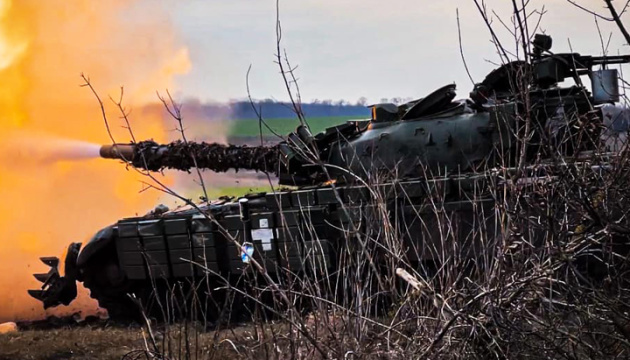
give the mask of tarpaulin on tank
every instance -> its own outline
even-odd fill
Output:
[[[618,151],[625,143],[628,136],[628,132],[630,131],[630,108],[626,107],[611,105],[605,105],[601,107],[604,129],[602,133],[602,140],[604,140],[609,151]]]

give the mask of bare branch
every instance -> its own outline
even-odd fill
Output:
[[[468,67],[465,58],[462,45],[461,32],[459,13],[458,8],[456,10],[457,25],[458,31],[458,38],[460,53],[466,72],[473,86],[475,85],[475,81],[473,79],[471,75]]]

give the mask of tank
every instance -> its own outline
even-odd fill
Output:
[[[243,146],[175,141],[167,145],[145,140],[137,143],[104,145],[100,153],[103,158],[114,159],[147,171],[203,169],[219,173],[232,169],[262,171],[276,176],[279,188],[275,191],[194,203],[172,210],[159,206],[145,216],[124,218],[99,231],[84,245],[74,243],[69,246],[62,276],[58,268],[61,259],[52,256],[41,259],[51,270],[34,276],[44,285],[28,292],[47,307],[70,303],[76,296],[76,282],[81,282],[112,318],[125,318],[138,311],[130,293],[147,305],[173,282],[191,284],[202,281],[238,287],[243,276],[265,276],[280,282],[286,274],[318,278],[334,276],[340,257],[359,245],[347,234],[383,230],[374,220],[374,212],[384,212],[390,216],[402,243],[401,261],[416,267],[431,261],[440,237],[437,214],[423,207],[430,199],[439,199],[441,209],[459,218],[457,230],[461,239],[471,239],[472,224],[481,210],[493,208],[497,199],[483,192],[484,184],[516,174],[520,177],[529,177],[527,163],[558,151],[568,156],[582,153],[597,144],[587,142],[579,147],[562,142],[578,127],[564,119],[581,119],[592,125],[592,136],[597,139],[602,117],[593,97],[580,80],[580,76],[592,75],[593,67],[630,62],[630,56],[595,57],[576,54],[550,54],[551,37],[538,34],[534,40],[534,53],[529,62],[515,61],[495,69],[463,99],[456,100],[456,84],[446,85],[419,99],[398,105],[386,103],[371,105],[372,118],[347,122],[313,135],[305,123],[274,146]],[[531,122],[532,140],[525,146],[517,139],[526,120]],[[575,86],[558,86],[566,79],[575,79]],[[475,244],[466,242],[473,256]],[[491,215],[483,221],[495,222]],[[420,215],[422,223],[412,220]]]

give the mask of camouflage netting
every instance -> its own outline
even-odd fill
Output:
[[[152,171],[159,171],[165,169],[174,169],[188,172],[192,168],[197,167],[217,172],[225,172],[231,169],[238,171],[240,169],[260,171],[274,173],[278,173],[279,163],[279,152],[277,146],[269,147],[262,146],[252,147],[200,142],[200,143],[190,142],[186,143],[178,140],[166,145],[160,145],[153,141],[144,141],[136,143],[132,165],[139,168],[143,168]]]

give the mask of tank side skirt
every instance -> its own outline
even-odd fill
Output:
[[[328,187],[254,195],[250,212],[252,226],[248,237],[244,236],[243,223],[236,207],[226,204],[218,208],[208,209],[219,222],[244,248],[240,249],[215,229],[210,232],[196,232],[193,216],[190,212],[178,213],[167,213],[158,218],[133,218],[121,220],[118,224],[119,232],[117,243],[120,265],[130,279],[145,280],[149,275],[167,278],[183,278],[204,275],[201,268],[193,273],[185,270],[181,265],[193,262],[204,262],[201,255],[206,256],[206,265],[223,275],[242,274],[254,270],[248,260],[248,256],[265,265],[269,274],[287,270],[292,272],[329,270],[334,267],[335,253],[344,246],[344,237],[340,228],[347,227],[349,222],[360,224],[362,219],[368,216],[365,205],[370,201],[370,190],[364,186],[338,186],[336,190],[347,211],[343,211],[332,188]],[[420,180],[410,180],[387,184],[379,184],[374,191],[383,192],[389,208],[401,203],[418,204],[412,210],[420,215],[433,212],[432,206],[420,204],[433,192],[454,193],[479,181],[479,179],[459,179],[455,187],[452,179]],[[443,205],[445,211],[465,212],[474,210],[472,201],[450,195]],[[185,234],[167,234],[166,221],[185,220]],[[169,245],[183,243],[184,235],[187,239],[185,249],[170,248]],[[195,246],[201,236],[204,247]],[[414,237],[413,242],[418,243],[422,239]],[[245,249],[254,253],[247,256]]]

